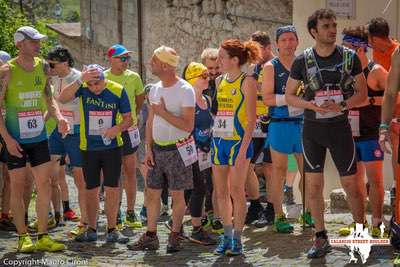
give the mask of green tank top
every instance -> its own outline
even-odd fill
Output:
[[[18,143],[25,144],[41,142],[47,139],[47,135],[45,127],[43,115],[46,109],[45,96],[46,76],[43,67],[43,61],[39,58],[34,58],[34,69],[32,72],[28,72],[22,69],[16,62],[16,57],[8,62],[10,66],[11,76],[5,97],[6,117],[6,126],[9,133]]]

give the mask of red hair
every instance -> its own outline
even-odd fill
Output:
[[[228,39],[223,42],[220,47],[227,51],[228,54],[231,58],[236,57],[239,59],[239,66],[241,66],[245,64],[246,63],[257,63],[261,58],[261,53],[260,46],[257,42],[251,41],[247,41],[242,43],[239,39]]]

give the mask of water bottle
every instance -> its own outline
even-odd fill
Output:
[[[105,146],[106,144],[106,146],[110,145],[112,141],[111,138],[107,137],[106,138],[103,134],[102,137],[102,139]]]

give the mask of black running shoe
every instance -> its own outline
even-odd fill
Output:
[[[319,258],[323,257],[328,253],[330,252],[332,248],[330,244],[329,243],[328,239],[320,237],[318,238],[316,238],[313,245],[309,250],[307,253],[307,257],[310,258]]]

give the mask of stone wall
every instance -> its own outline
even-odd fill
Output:
[[[154,49],[161,45],[167,45],[176,49],[181,58],[179,73],[187,63],[193,60],[199,61],[202,50],[207,47],[217,47],[220,42],[227,38],[239,38],[244,40],[248,39],[251,33],[257,30],[267,31],[273,37],[277,26],[292,23],[292,0],[286,0],[143,0],[143,56],[144,77],[148,82],[154,79],[149,72],[147,63]],[[87,0],[81,2],[81,31],[82,37],[80,43],[76,41],[72,44],[64,40],[67,47],[80,47],[78,63],[97,63],[106,64],[105,54],[108,47],[122,39],[124,45],[129,49],[136,52],[138,48],[137,43],[137,0],[121,0],[122,7],[120,14],[118,10],[118,0]],[[133,69],[137,70],[138,63],[137,53],[134,53]],[[122,17],[122,32],[118,32],[118,17]]]

